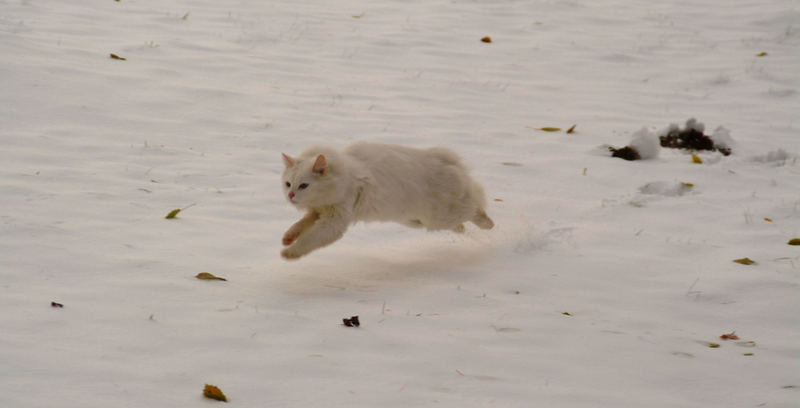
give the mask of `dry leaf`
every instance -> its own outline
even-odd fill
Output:
[[[735,333],[735,331],[733,331],[733,332],[721,335],[720,338],[723,340],[739,340],[739,338]]]
[[[696,154],[692,153],[692,162],[696,164],[701,164],[703,163],[702,159],[698,156]]]
[[[766,217],[765,216],[764,221],[768,222],[772,222],[774,221],[770,218]]]
[[[203,393],[204,397],[220,401],[227,402],[227,398],[221,390],[216,386],[208,384],[205,384],[205,389],[204,387]]]
[[[343,318],[343,324],[348,327],[359,327],[360,325],[359,317],[357,316],[353,316],[349,318]]]
[[[547,132],[557,132],[561,130],[561,128],[553,127],[544,127],[538,129]]]
[[[214,280],[227,281],[227,279],[226,278],[218,277],[210,273],[206,272],[201,272],[196,275],[196,278],[202,280]]]
[[[177,214],[181,212],[181,209],[174,209],[165,216],[166,219],[172,219],[176,218]]]
[[[745,265],[752,265],[756,263],[756,262],[746,257],[745,258],[737,259],[732,261],[734,262]]]
[[[756,347],[756,345],[755,341],[739,341],[735,343],[742,347],[753,348],[751,347]]]
[[[762,52],[756,55],[758,57],[763,57],[768,55],[768,53],[766,52]]]
[[[51,307],[58,308],[63,308],[64,306],[63,304],[53,301],[51,303]]]
[[[719,348],[720,346],[720,344],[716,343],[708,343],[708,347],[711,348]]]
[[[575,129],[577,125],[576,124],[572,126],[566,131],[567,134],[571,134],[575,132]]]
[[[495,198],[494,201],[499,202],[503,202],[504,200],[499,198]]]
[[[572,316],[571,313],[567,312],[562,312],[562,314],[568,316]]]
[[[122,57],[119,56],[113,53],[111,53],[110,56],[110,58],[117,60],[127,61],[126,60],[126,58]]]
[[[788,245],[792,245],[795,246],[800,245],[800,238],[794,238],[788,241]]]
[[[486,36],[482,38],[481,41],[485,43],[491,43],[492,41],[492,39],[488,36]]]

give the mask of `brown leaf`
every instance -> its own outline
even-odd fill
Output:
[[[127,61],[126,60],[126,58],[118,56],[117,54],[111,53],[110,56],[110,58],[117,60]]]
[[[557,132],[561,130],[561,128],[553,127],[543,127],[538,129],[539,130],[547,132]]]
[[[702,159],[698,156],[696,154],[692,153],[692,162],[696,164],[701,164],[703,163]]]
[[[745,265],[752,265],[756,263],[756,262],[746,257],[744,258],[733,260],[733,262]]]
[[[56,308],[63,308],[64,306],[63,304],[53,301],[51,303],[51,307]]]
[[[788,245],[792,245],[795,246],[800,245],[800,238],[794,238],[788,241]]]
[[[181,211],[181,209],[175,209],[171,211],[164,217],[167,219],[174,219]]]
[[[768,222],[772,222],[774,221],[770,218],[769,217],[765,217],[764,220],[764,221]]]
[[[571,134],[575,132],[575,129],[577,125],[576,124],[572,126],[566,131],[567,134]]]
[[[571,313],[567,312],[562,312],[562,314],[568,316],[572,316]]]
[[[203,391],[203,396],[207,398],[225,402],[227,402],[227,398],[221,390],[217,386],[206,384]]]
[[[739,340],[739,338],[735,333],[735,331],[733,331],[733,332],[721,335],[720,338],[720,339],[725,340]]]
[[[227,279],[226,278],[218,277],[210,273],[206,272],[201,272],[196,275],[196,278],[202,280],[214,280],[227,281]]]
[[[360,325],[359,317],[357,316],[353,316],[349,318],[343,318],[343,324],[348,327],[359,327]]]
[[[482,38],[481,37],[481,41],[485,43],[492,43],[492,41],[491,37],[487,36],[486,36]]]

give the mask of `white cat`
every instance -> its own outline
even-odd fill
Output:
[[[418,149],[394,145],[360,142],[341,150],[324,147],[311,147],[297,157],[282,154],[286,168],[282,175],[283,191],[289,201],[298,208],[306,211],[306,215],[287,230],[282,241],[286,247],[280,254],[287,259],[298,258],[316,249],[330,244],[342,237],[349,226],[358,221],[393,221],[412,227],[433,230],[451,230],[459,233],[464,231],[463,222],[470,221],[483,229],[490,229],[495,225],[485,212],[486,203],[482,187],[468,175],[468,171],[454,152],[444,148]]]

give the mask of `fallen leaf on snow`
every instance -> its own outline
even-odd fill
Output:
[[[772,222],[774,221],[770,218],[766,217],[765,216],[764,221],[768,222]]]
[[[763,57],[768,55],[768,53],[766,52],[762,52],[758,54],[755,55],[758,57]]]
[[[800,238],[794,238],[788,241],[788,245],[791,245],[796,246],[800,245]]]
[[[110,56],[110,58],[117,60],[127,61],[126,60],[126,58],[118,56],[117,54],[111,53]]]
[[[214,280],[227,281],[227,279],[226,278],[218,277],[210,273],[206,272],[201,272],[196,275],[196,278],[202,280]]]
[[[225,402],[227,402],[227,398],[221,390],[217,386],[206,384],[203,391],[203,396],[207,398]]]
[[[360,321],[358,316],[357,315],[349,318],[343,318],[343,324],[348,327],[360,327]]]
[[[482,38],[481,37],[481,41],[485,43],[491,43],[492,41],[491,37],[487,36],[486,36]]]
[[[167,219],[174,219],[181,211],[181,209],[175,209],[171,211],[164,217]]]
[[[691,158],[692,156],[692,162],[696,164],[701,164],[703,163],[702,159],[698,156],[696,154],[692,153]]]
[[[739,340],[739,338],[735,333],[735,331],[733,331],[733,332],[721,335],[720,338],[723,340]]]
[[[51,307],[58,308],[63,308],[64,306],[63,304],[53,301],[51,303]]]
[[[752,265],[756,263],[756,262],[746,257],[744,258],[733,260],[733,262],[745,265]]]
[[[712,343],[714,342],[707,344],[709,348],[719,348],[720,346],[720,344],[716,343]]]
[[[576,124],[572,126],[566,131],[567,134],[571,134],[575,132],[575,129],[577,125]]]
[[[539,130],[547,132],[557,132],[561,130],[561,128],[553,127],[541,127],[543,128],[539,128]]]

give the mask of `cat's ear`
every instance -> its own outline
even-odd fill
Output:
[[[294,165],[296,161],[291,157],[283,153],[282,152],[282,157],[286,168],[290,168],[290,167],[294,166]]]
[[[327,170],[328,166],[324,155],[320,154],[317,158],[313,166],[312,171],[317,174],[320,175],[324,175],[324,174]]]

